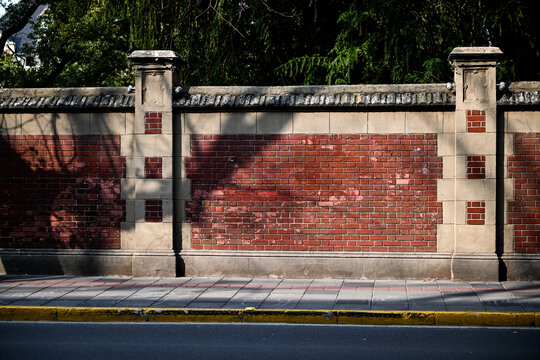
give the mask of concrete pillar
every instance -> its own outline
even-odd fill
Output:
[[[439,192],[442,196],[443,210],[447,212],[445,219],[445,226],[450,226],[453,241],[449,249],[452,253],[452,278],[464,280],[498,280],[499,276],[496,248],[496,182],[497,122],[496,95],[496,67],[502,52],[497,47],[460,47],[453,50],[449,57],[454,70],[456,95],[455,127],[454,132],[449,134],[448,147],[443,161],[446,168],[452,169],[452,176],[446,177],[440,182]]]
[[[133,265],[133,276],[176,276],[176,263],[173,245],[173,112],[172,104],[173,92],[178,80],[177,70],[183,59],[173,51],[154,50],[152,51],[135,51],[128,58],[134,63],[135,75],[135,120],[129,134],[122,142],[122,151],[126,157],[126,177],[122,184],[122,195],[126,202],[126,221],[122,225],[122,249],[134,250]]]

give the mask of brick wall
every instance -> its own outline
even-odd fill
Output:
[[[437,200],[437,179],[442,178],[442,160],[437,155],[437,136],[432,134],[414,135],[191,135],[191,157],[186,159],[186,171],[192,185],[192,200],[186,204],[187,221],[192,225],[192,249],[333,251],[432,252],[437,250],[437,224],[442,223],[442,205]]]
[[[11,248],[93,248],[97,249],[120,248],[120,223],[125,217],[125,201],[120,199],[120,179],[125,177],[125,158],[120,155],[120,135],[38,136],[15,135],[0,137],[0,167],[2,171],[0,175],[0,247]]]
[[[515,196],[514,201],[510,201],[508,207],[508,218],[509,224],[514,224],[514,246],[515,252],[522,253],[540,253],[540,133],[516,133],[514,137],[514,155],[509,157],[508,169],[510,178],[514,178],[514,192]]]

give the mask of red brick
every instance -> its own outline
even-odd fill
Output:
[[[120,198],[120,179],[125,177],[125,158],[120,155],[120,136],[111,135],[61,136],[44,136],[13,136],[0,138],[0,162],[3,170],[0,174],[0,247],[14,248],[94,248],[99,249],[120,248],[120,223],[125,220],[125,201]]]
[[[145,133],[148,134],[161,134],[162,132],[162,113],[158,112],[146,112],[145,115]]]
[[[514,179],[514,201],[509,201],[508,208],[508,220],[510,224],[514,224],[514,246],[515,252],[536,254],[540,253],[540,180],[540,174],[538,170],[540,167],[540,133],[516,133],[514,136],[514,155],[509,156],[508,167],[509,177]]]
[[[230,244],[241,238],[243,246],[253,246],[257,249],[291,251],[404,251],[436,251],[436,225],[442,222],[442,206],[436,199],[437,179],[442,177],[442,160],[437,155],[437,137],[433,135],[364,135],[273,135],[269,136],[197,135],[191,138],[192,157],[186,159],[187,176],[192,180],[193,201],[186,203],[187,220],[192,224],[193,246],[198,249],[215,249],[223,241]],[[397,229],[400,220],[395,217],[404,215],[415,225]],[[397,179],[406,179],[410,183],[397,192],[395,186]],[[413,246],[410,242],[413,236],[418,240]],[[396,148],[401,144],[410,145],[402,149]],[[232,156],[235,162],[227,161]],[[294,241],[286,244],[282,241]]]

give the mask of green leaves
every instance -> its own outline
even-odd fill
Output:
[[[534,19],[534,2],[515,0],[425,0],[417,1],[395,0],[297,0],[260,0],[246,1],[224,0],[59,0],[51,3],[49,11],[35,23],[35,45],[25,50],[29,54],[37,54],[43,63],[40,68],[24,69],[4,55],[0,59],[0,86],[109,86],[126,85],[133,82],[133,74],[126,55],[137,49],[169,49],[180,53],[187,63],[180,71],[180,83],[184,85],[269,85],[450,82],[453,76],[446,58],[455,46],[499,46],[505,54],[498,73],[505,80],[540,80],[540,31]]]

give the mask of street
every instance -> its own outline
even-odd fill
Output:
[[[304,325],[284,324],[264,324],[122,323],[7,322],[0,322],[0,351],[2,359],[131,359],[287,359],[329,359],[352,358],[389,359],[496,359],[500,358],[537,359],[540,354],[540,328],[498,328],[391,326]]]

